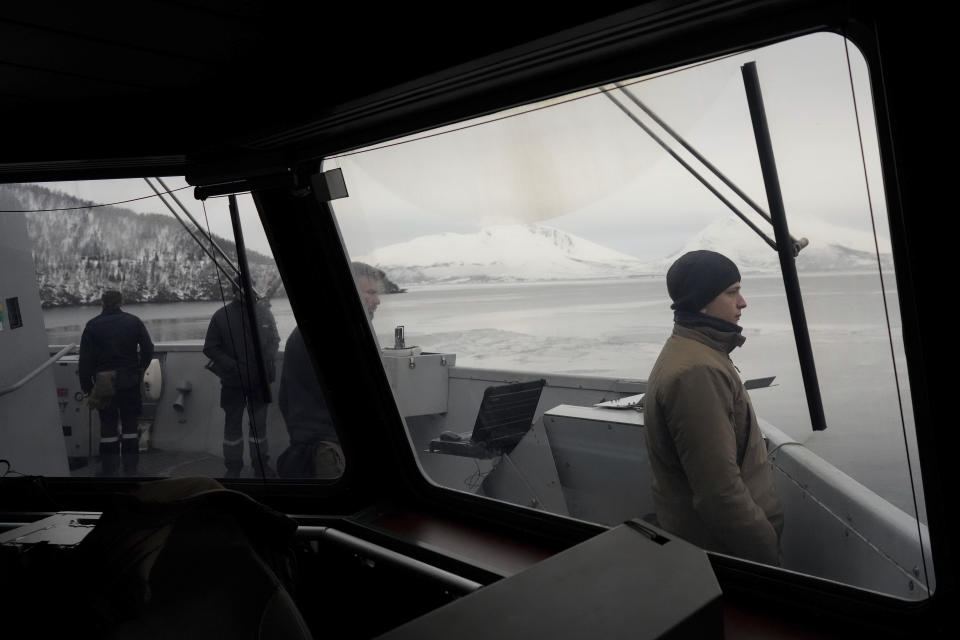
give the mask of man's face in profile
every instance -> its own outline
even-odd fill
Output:
[[[739,324],[742,311],[747,305],[745,300],[741,292],[741,283],[737,282],[732,284],[728,287],[708,304],[701,312],[707,315],[721,319],[734,324]]]
[[[380,303],[379,295],[381,291],[379,281],[373,278],[366,276],[358,276],[355,280],[365,310],[370,320],[372,320],[375,312]]]

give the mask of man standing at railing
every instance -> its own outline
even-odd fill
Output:
[[[119,474],[121,458],[124,476],[136,476],[139,456],[138,418],[141,407],[140,386],[144,372],[153,357],[153,343],[142,321],[137,316],[121,311],[122,295],[118,290],[104,291],[101,298],[102,312],[86,324],[81,339],[78,372],[82,391],[89,395],[88,404],[99,411],[101,468],[98,475],[115,476]],[[118,421],[122,426],[122,433],[118,433]]]
[[[256,477],[274,477],[276,473],[269,464],[269,450],[266,430],[268,405],[262,389],[265,381],[268,385],[275,380],[279,336],[268,298],[255,301],[255,315],[258,326],[258,346],[243,304],[242,294],[234,289],[234,300],[217,310],[211,318],[205,338],[203,352],[210,360],[209,369],[221,379],[220,407],[225,411],[222,452],[226,469],[224,477],[235,478],[240,476],[243,465],[243,414],[246,409],[249,421],[248,440],[249,456]],[[255,350],[259,347],[265,365],[266,381],[261,379]]]
[[[740,273],[733,261],[714,251],[691,251],[678,258],[667,272],[667,287],[675,312],[675,326],[650,374],[644,400],[644,414],[655,510],[661,527],[703,548],[770,564],[779,564],[779,543],[783,525],[783,510],[776,490],[764,441],[748,394],[728,354],[744,342],[739,321],[746,302],[741,294]]]

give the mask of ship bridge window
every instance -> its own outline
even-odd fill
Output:
[[[745,508],[772,533],[782,507],[782,532],[762,562],[910,600],[927,598],[933,586],[889,229],[866,61],[853,43],[834,33],[819,33],[645,77],[630,78],[325,159],[325,169],[341,168],[350,196],[332,203],[349,258],[376,270],[382,286],[372,318],[384,366],[423,475],[437,486],[609,526],[636,517],[673,528],[713,551],[752,558],[749,527],[727,526]],[[739,418],[722,415],[696,432],[732,446],[738,460],[721,465],[713,457],[678,452],[683,435],[673,435],[674,480],[686,473],[699,479],[660,490],[664,501],[677,500],[693,525],[684,529],[653,499],[650,442],[644,411],[648,378],[675,324],[666,272],[681,255],[698,250],[718,251],[738,267],[741,301],[731,297],[732,312],[708,314],[739,325],[746,343],[733,351],[728,380],[740,377],[748,394],[735,394]],[[742,67],[752,61],[758,72],[789,232],[803,247],[794,259],[817,384],[805,385],[788,297],[788,277],[781,269]],[[751,464],[772,479],[774,491],[743,474],[750,397],[764,439]],[[534,409],[504,399],[525,382],[537,387]],[[814,388],[820,393],[824,421],[817,417]],[[730,496],[715,491],[727,479],[734,487]]]
[[[16,331],[0,331],[0,347],[6,363],[0,377],[0,457],[9,463],[3,472],[77,477],[108,476],[130,477],[207,476],[252,482],[275,477],[336,479],[344,467],[336,433],[320,391],[269,246],[250,195],[239,196],[237,208],[244,250],[239,257],[227,197],[197,201],[182,178],[0,185],[0,300],[18,298],[22,327]],[[98,372],[116,371],[113,400],[90,403]],[[100,306],[104,291],[120,292],[120,313]],[[242,303],[248,290],[255,303],[249,310]],[[260,340],[261,370],[253,336]]]

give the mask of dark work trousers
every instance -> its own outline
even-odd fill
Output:
[[[245,397],[241,387],[223,386],[221,390],[221,407],[225,412],[225,420],[223,444],[223,456],[227,470],[237,472],[243,467],[243,414],[249,403],[250,408],[247,415],[252,415],[253,424],[248,433],[249,456],[254,470],[260,470],[267,465],[269,454],[266,426],[267,405],[255,398]]]
[[[141,408],[141,402],[139,385],[124,389],[118,389],[107,405],[98,409],[100,420],[100,439],[99,450],[101,458],[101,474],[105,476],[119,476],[121,458],[124,475],[133,476],[137,474],[139,453],[138,418]],[[118,432],[118,423],[122,425],[122,432]]]

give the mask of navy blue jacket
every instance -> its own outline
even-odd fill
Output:
[[[234,300],[214,313],[208,326],[203,352],[214,364],[214,372],[220,377],[222,386],[242,388],[253,394],[259,388],[259,378],[253,342],[253,336],[245,310],[239,300]],[[267,382],[273,382],[275,375],[275,360],[279,345],[279,337],[275,319],[267,304],[260,302],[255,307],[262,352],[268,378]]]
[[[143,322],[136,316],[125,312],[118,308],[104,310],[86,324],[81,339],[79,362],[79,373],[81,388],[87,394],[93,389],[95,375],[100,371],[117,370],[116,389],[125,389],[138,386],[142,378],[143,371],[149,364],[153,356],[154,346]]]

